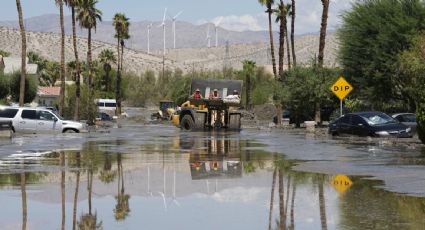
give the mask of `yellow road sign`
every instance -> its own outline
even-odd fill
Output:
[[[340,193],[344,193],[346,191],[351,187],[353,183],[349,178],[348,176],[339,174],[341,175],[336,175],[332,178],[331,183],[336,190]]]
[[[330,88],[331,91],[341,100],[343,100],[353,89],[353,87],[341,76]]]

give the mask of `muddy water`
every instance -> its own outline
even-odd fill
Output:
[[[287,155],[272,152],[273,146],[264,145],[265,141],[258,141],[271,134],[244,133],[192,134],[177,132],[167,127],[139,127],[131,125],[107,134],[89,134],[85,136],[55,136],[54,141],[46,142],[52,136],[26,136],[2,146],[3,156],[0,163],[0,229],[93,229],[97,228],[110,229],[405,229],[425,229],[425,199],[393,193],[380,188],[385,182],[362,177],[295,171],[293,169],[312,162],[295,160]],[[294,140],[292,150],[301,145],[308,149],[310,141],[302,139],[301,144]],[[332,158],[332,151],[327,151],[330,155],[317,158],[328,160]],[[305,154],[300,146],[300,159]]]

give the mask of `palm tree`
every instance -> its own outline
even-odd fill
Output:
[[[294,37],[295,29],[295,25],[296,11],[295,0],[292,0],[291,3],[291,8],[292,6],[291,13],[291,43],[292,51],[293,65],[295,68],[296,64],[296,60],[295,47]]]
[[[286,33],[286,26],[287,22],[286,17],[287,13],[286,10],[286,5],[282,2],[284,1],[280,0],[280,2],[277,7],[274,11],[276,15],[276,23],[280,22],[279,51],[279,69],[278,73],[280,78],[282,77],[284,64],[284,44]]]
[[[60,70],[61,68],[60,75],[61,82],[60,91],[59,112],[60,115],[63,115],[64,110],[65,92],[65,38],[64,19],[63,4],[63,0],[55,0],[56,4],[59,6],[60,12],[60,16],[61,36],[61,55]]]
[[[80,65],[77,47],[76,23],[76,21],[75,10],[78,5],[78,0],[64,0],[65,4],[69,7],[71,8],[72,25],[73,37],[73,44],[76,67],[75,78],[76,89],[75,93],[76,97],[75,106],[74,116],[74,120],[79,120],[80,102],[81,91],[80,84],[80,75],[81,71],[80,69]]]
[[[20,88],[19,101],[19,105],[22,106],[24,105],[25,88],[26,70],[26,36],[23,19],[23,14],[20,0],[16,0],[18,14],[19,18],[19,22],[21,37],[21,69]]]
[[[262,6],[266,6],[267,10],[265,11],[268,15],[269,26],[269,30],[270,44],[272,61],[273,69],[273,73],[275,77],[276,78],[277,78],[276,63],[274,51],[273,33],[272,28],[272,12],[273,14],[272,5],[274,4],[274,0],[258,0],[259,2]]]
[[[114,54],[112,50],[108,49],[103,49],[105,50],[102,50],[98,57],[103,66],[103,70],[105,71],[105,80],[104,78],[105,85],[105,89],[106,91],[110,91],[110,82],[109,75],[112,68],[111,65],[112,63],[116,63],[116,59]]]
[[[91,30],[94,28],[96,31],[97,24],[97,20],[102,21],[101,17],[102,13],[100,10],[96,9],[96,5],[98,2],[98,0],[78,0],[77,6],[76,11],[77,9],[77,19],[79,22],[80,27],[88,29],[88,50],[87,54],[88,76],[88,84],[90,89],[90,93],[89,100],[93,99],[94,95],[94,89],[92,77],[92,62],[91,39]],[[93,110],[92,106],[88,106],[88,122],[92,125],[94,122],[94,117]]]
[[[288,61],[287,59],[288,65],[288,69],[292,68],[291,67],[291,57],[290,46],[289,35],[287,25],[287,21],[289,20],[286,20],[285,27],[285,35],[287,47],[287,53]],[[291,4],[286,4],[284,8],[285,10],[286,17],[287,17],[291,16],[292,12],[291,11],[292,7]]]
[[[117,73],[116,94],[116,98],[117,106],[116,115],[121,115],[121,75],[123,60],[124,45],[124,41],[125,39],[129,39],[129,25],[130,27],[129,19],[122,13],[116,13],[113,19],[113,26],[115,27],[116,35],[115,33],[115,38],[117,38],[117,42],[118,64]],[[121,46],[121,51],[120,49]]]
[[[318,61],[319,67],[323,67],[324,57],[324,53],[326,37],[327,25],[328,14],[329,6],[329,0],[321,0],[323,7],[322,15],[320,32],[319,47]]]
[[[93,85],[92,76],[92,61],[91,38],[91,33],[93,28],[96,30],[98,20],[101,21],[102,12],[98,9],[96,9],[96,5],[98,2],[98,0],[78,0],[77,6],[76,11],[77,9],[77,19],[81,28],[84,28],[88,30],[88,45],[87,60],[89,76],[88,77],[88,84],[93,92],[92,83]]]

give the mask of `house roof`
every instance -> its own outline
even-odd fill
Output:
[[[38,93],[37,93],[40,97],[41,95],[48,96],[59,96],[60,94],[60,87],[39,87],[38,89]]]

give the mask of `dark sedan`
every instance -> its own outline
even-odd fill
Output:
[[[333,135],[345,134],[362,136],[385,137],[412,137],[411,128],[399,122],[393,118],[386,114],[381,112],[359,112],[357,113],[350,113],[343,116],[339,118],[333,122],[329,125],[329,133]]]

